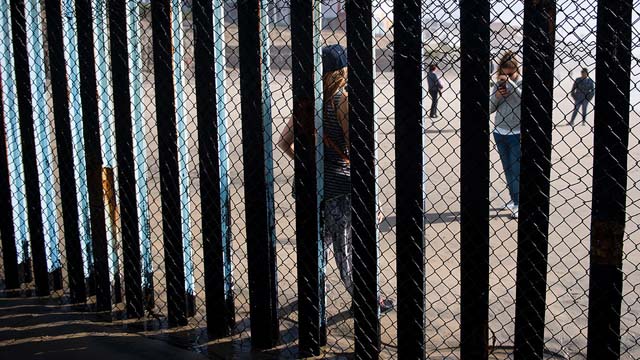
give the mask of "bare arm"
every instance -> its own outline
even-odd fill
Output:
[[[291,158],[294,158],[294,128],[293,117],[291,117],[284,128],[282,129],[281,136],[278,142],[278,147],[287,155]]]

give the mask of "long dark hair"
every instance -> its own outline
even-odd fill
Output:
[[[334,96],[338,91],[340,89],[345,87],[347,83],[347,67],[345,67],[340,69],[326,73],[323,77],[323,96],[325,108],[334,106],[332,101]]]

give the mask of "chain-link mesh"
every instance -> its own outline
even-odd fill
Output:
[[[221,192],[229,201],[221,204],[221,219],[204,219],[201,185],[193,3],[187,0],[169,0],[169,28],[157,25],[149,1],[127,1],[125,11],[117,15],[126,18],[127,39],[132,140],[131,149],[135,182],[139,261],[145,325],[140,331],[219,358],[241,356],[251,350],[249,261],[259,261],[249,256],[245,194],[254,184],[247,179],[244,154],[240,48],[239,5],[236,1],[213,1],[215,76]],[[36,285],[32,268],[33,225],[41,227],[50,290],[65,302],[72,272],[82,272],[90,303],[96,300],[96,276],[108,276],[114,312],[125,314],[126,252],[124,241],[117,148],[112,60],[108,1],[61,0],[64,63],[55,63],[50,55],[45,2],[23,0],[25,38],[17,39],[8,0],[0,4],[2,99],[15,240],[21,287],[26,290]],[[548,264],[544,339],[545,353],[551,358],[582,358],[587,350],[594,129],[593,96],[581,93],[591,80],[578,80],[583,67],[595,81],[597,1],[557,1],[553,95]],[[426,357],[431,358],[459,358],[460,354],[460,101],[460,9],[457,1],[422,2],[424,148],[426,269]],[[293,114],[291,25],[295,20],[288,0],[264,2],[260,21],[264,37],[267,89],[263,94],[272,124],[269,147],[273,157],[273,184],[278,344],[267,356],[288,358],[298,356],[298,275],[294,185],[294,161],[277,145]],[[510,356],[515,339],[518,194],[510,159],[507,138],[520,138],[515,128],[499,128],[496,116],[510,117],[496,109],[490,128],[490,277],[488,343],[495,359]],[[377,192],[379,298],[391,306],[397,297],[396,252],[396,199],[394,76],[394,33],[393,2],[380,0],[373,3],[373,34],[362,42],[374,42],[375,159]],[[640,123],[639,2],[633,1],[629,139],[621,321],[621,358],[640,358],[639,334],[640,239],[639,140]],[[96,113],[99,127],[104,215],[108,275],[95,268],[96,252],[92,238],[91,216],[100,216],[89,205],[91,178],[86,161],[87,149],[86,120],[80,63],[79,18],[92,18]],[[207,337],[204,222],[220,222],[228,237],[227,275],[235,310],[231,336],[219,341]],[[340,249],[335,241],[326,254],[326,344],[322,355],[340,357],[355,350],[352,299],[344,283],[350,248]],[[526,82],[527,73],[522,71],[524,7],[519,1],[491,1],[490,26],[491,81],[486,91],[499,94],[503,53],[513,52],[520,78]],[[68,134],[73,166],[61,166],[55,106],[52,72],[65,71],[68,84]],[[326,0],[321,9],[320,48],[333,43],[347,46],[345,0]],[[73,187],[82,269],[70,269],[62,188]],[[381,358],[397,357],[398,321],[395,307],[380,315]],[[36,159],[42,223],[31,223],[25,177],[32,176],[22,166]],[[25,159],[23,110],[18,111],[22,97],[31,99],[35,158]],[[187,322],[170,329],[171,290],[184,298]],[[175,126],[174,148],[167,148],[160,131],[172,132],[161,126]],[[20,59],[13,42],[26,40],[27,59]],[[20,69],[29,73],[29,87],[18,87]],[[163,216],[163,207],[172,202],[179,213]],[[90,3],[91,14],[78,12],[77,3]],[[153,42],[163,34],[170,43],[162,49]],[[176,243],[167,244],[167,231],[177,231]],[[521,81],[514,75],[504,94]],[[345,217],[346,207],[331,208]],[[169,72],[174,78],[157,81]]]

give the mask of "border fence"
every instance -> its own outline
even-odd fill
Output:
[[[0,2],[0,218],[2,296],[43,297],[102,314],[113,323],[151,337],[181,339],[178,343],[214,358],[259,357],[397,358],[408,359],[640,359],[640,111],[640,3],[636,0],[460,0],[150,0],[7,0]],[[342,122],[349,178],[346,208],[330,208],[328,159],[338,153],[330,139],[330,113]],[[341,43],[347,53],[346,82],[339,90],[346,112],[328,95],[322,48]],[[293,159],[279,146],[291,123]],[[343,235],[328,232],[339,221]],[[518,127],[500,127],[513,120]]]

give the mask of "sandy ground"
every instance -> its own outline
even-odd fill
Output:
[[[582,358],[586,355],[588,291],[588,260],[593,142],[591,113],[587,126],[566,127],[564,119],[571,109],[570,101],[561,100],[555,106],[553,140],[547,305],[545,341],[548,349],[570,358]],[[427,273],[427,344],[430,359],[458,357],[460,315],[459,254],[459,103],[457,74],[447,74],[449,86],[443,94],[441,119],[425,124],[427,209],[426,213]],[[491,150],[491,242],[490,343],[507,346],[513,343],[515,303],[516,235],[518,222],[510,219],[507,212],[498,210],[508,199],[497,151]],[[279,311],[282,340],[282,357],[292,356],[297,336],[295,214],[290,184],[293,176],[292,162],[276,148],[274,152],[276,228],[277,238]],[[393,81],[391,72],[378,75],[378,167],[379,205],[386,219],[380,224],[380,286],[383,293],[395,298],[395,198]],[[230,151],[233,236],[233,259],[238,329],[238,335],[228,340],[233,351],[248,350],[248,287],[243,194],[242,149],[237,70],[229,69],[228,96]],[[637,322],[640,306],[639,294],[635,290],[640,283],[640,272],[637,267],[640,257],[640,235],[635,218],[639,211],[640,192],[636,182],[640,173],[639,117],[634,111],[630,139],[628,197],[628,218],[624,265],[625,276],[622,324],[623,358],[631,359],[640,357],[640,326]],[[191,213],[198,315],[191,321],[194,327],[204,326],[202,249],[200,229],[201,225],[198,173],[197,140],[193,89],[186,87],[187,118],[190,137]],[[353,350],[353,322],[347,311],[350,300],[339,280],[331,255],[327,269],[329,300],[327,310],[329,341],[326,352],[335,355]],[[158,313],[166,312],[161,218],[156,136],[152,125],[149,136],[149,192]],[[290,114],[290,72],[282,71],[274,73],[273,100],[274,138]],[[396,338],[396,312],[391,312],[381,318],[384,357],[394,357]],[[151,126],[154,122],[153,88],[146,87],[146,112]],[[566,80],[557,85],[556,99],[563,99],[572,82]]]
[[[49,360],[64,359],[69,360],[90,358],[95,360],[120,359],[161,359],[174,358],[194,360],[206,359],[206,357],[170,344],[165,341],[156,340],[125,330],[120,324],[111,322],[103,316],[84,308],[60,304],[56,298],[42,298],[18,299],[0,298],[0,357],[4,359],[45,359]],[[135,322],[129,322],[129,326],[135,326]]]

